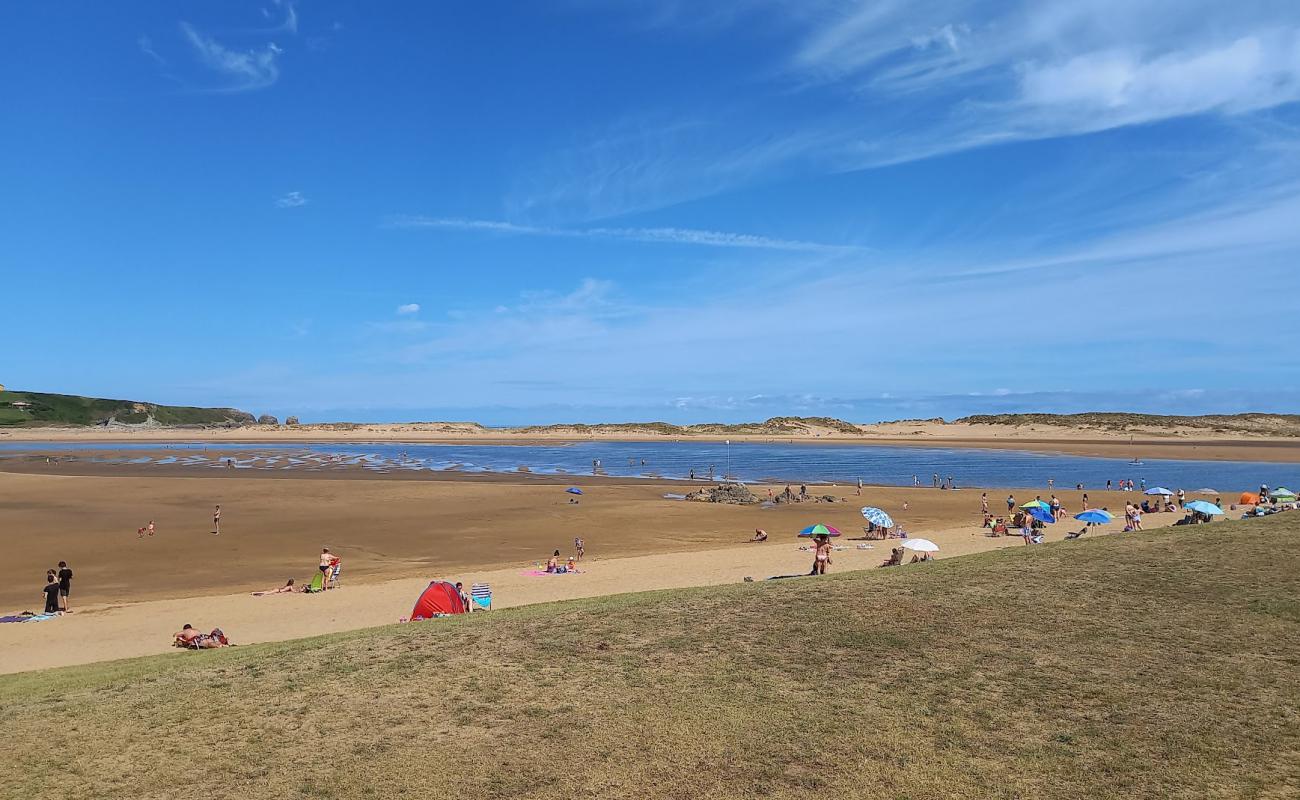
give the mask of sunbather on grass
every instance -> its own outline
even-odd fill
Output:
[[[213,649],[228,646],[230,642],[220,628],[214,628],[212,632],[207,634],[200,633],[187,623],[183,627],[181,631],[174,634],[174,646],[192,649]]]

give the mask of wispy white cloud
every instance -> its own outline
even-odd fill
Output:
[[[309,201],[307,197],[298,191],[291,191],[280,197],[276,201],[277,207],[286,209],[300,207],[307,204]]]
[[[420,303],[410,303],[408,304],[399,305],[396,310],[396,313],[400,315],[409,315],[418,313],[421,309]]]
[[[848,253],[862,250],[855,246],[775,238],[751,234],[672,227],[640,228],[606,227],[564,228],[510,223],[506,221],[410,216],[395,219],[389,224],[393,227],[460,230],[502,234],[630,241],[644,243],[690,245],[709,247],[741,248],[824,253]]]
[[[746,0],[724,14],[698,14],[695,4],[659,1],[629,4],[654,26],[725,35],[719,28],[763,32],[766,51],[775,54],[775,64],[752,64],[753,86],[745,96],[728,97],[713,107],[639,112],[637,117],[612,120],[606,130],[583,130],[579,145],[557,148],[520,169],[505,202],[511,217],[551,220],[595,219],[666,206],[797,175],[843,172],[897,164],[993,145],[1074,136],[1198,115],[1228,120],[1300,101],[1300,21],[1289,4],[1258,0],[1224,3],[1217,0],[1075,0],[1063,4],[1030,0]]]
[[[152,41],[150,37],[141,35],[136,41],[142,53],[154,60],[160,66],[167,66],[166,60],[154,49]]]
[[[223,82],[214,91],[236,92],[260,89],[273,85],[278,79],[280,74],[278,60],[283,50],[273,42],[248,50],[237,50],[226,47],[215,39],[204,34],[188,23],[181,22],[180,26],[184,37],[201,63],[223,78]]]

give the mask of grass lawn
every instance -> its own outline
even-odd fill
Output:
[[[293,642],[134,660],[0,678],[0,728],[6,737],[0,788],[2,797],[259,798],[678,798],[699,797],[1300,798],[1300,512],[1260,521],[1235,522],[1010,550],[894,570],[562,603]]]

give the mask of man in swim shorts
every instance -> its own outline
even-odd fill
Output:
[[[57,577],[59,585],[59,598],[61,611],[68,611],[68,598],[70,591],[70,582],[74,574],[65,561],[60,561],[58,565],[59,569],[57,573]]]

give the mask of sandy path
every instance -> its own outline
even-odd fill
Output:
[[[321,595],[280,595],[257,598],[245,593],[87,607],[58,619],[43,622],[0,625],[0,674],[170,652],[179,657],[197,657],[170,647],[170,634],[187,622],[205,630],[219,625],[238,643],[278,641],[394,623],[407,614],[429,579],[422,577],[346,586]],[[669,553],[586,561],[582,574],[561,576],[526,576],[523,567],[437,576],[467,583],[485,581],[493,585],[496,608],[640,591],[741,582],[746,575],[761,579],[774,575],[800,573],[811,565],[811,553],[798,550],[799,541],[787,536],[759,545],[743,545],[697,552],[687,556]],[[944,558],[993,549],[1024,546],[1018,537],[990,538],[963,527],[922,533],[940,545]],[[835,554],[833,571],[873,568],[886,557],[896,542],[869,542],[871,550],[857,550],[858,541],[840,541],[846,549]],[[1063,523],[1049,533],[1049,540],[1060,540],[1068,527]],[[1117,525],[1095,529],[1096,534],[1115,532]],[[1165,525],[1174,521],[1174,515],[1163,515]],[[920,564],[905,569],[924,569]]]

